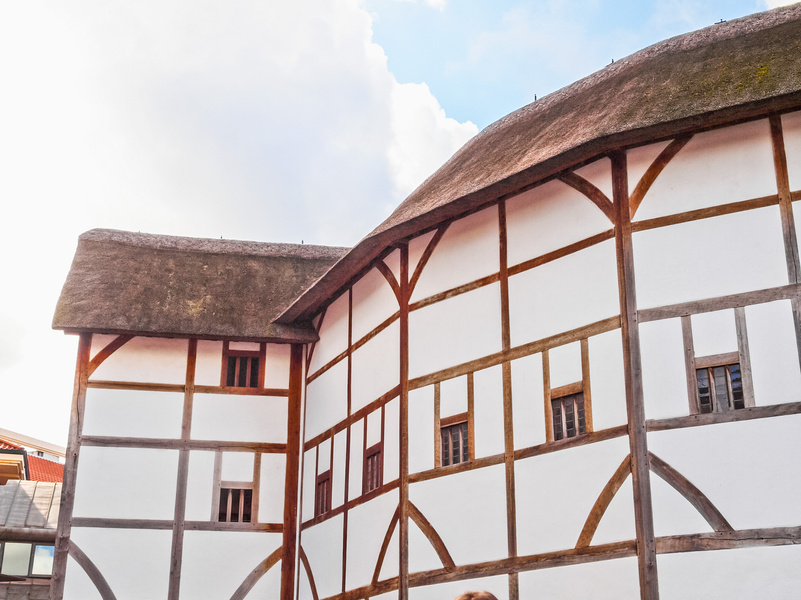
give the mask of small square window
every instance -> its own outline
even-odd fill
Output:
[[[254,388],[259,387],[259,375],[260,363],[259,356],[248,353],[238,353],[230,351],[227,358],[226,387],[247,387]]]
[[[315,516],[320,516],[330,511],[331,507],[331,496],[332,492],[331,485],[331,471],[329,470],[318,476],[317,481],[315,497]]]
[[[586,423],[584,400],[584,396],[582,392],[551,399],[554,440],[559,440],[585,434],[587,430]]]
[[[712,366],[696,370],[698,410],[702,413],[723,412],[746,408],[741,368],[739,362],[731,364]]]
[[[5,542],[3,546],[2,563],[0,567],[0,574],[5,575],[26,577],[29,573],[29,569],[32,547],[31,543],[25,543]]]
[[[366,450],[363,471],[363,493],[365,494],[378,488],[383,484],[383,461],[382,444],[379,443]]]
[[[35,545],[30,575],[33,576],[51,576],[53,567],[54,555],[54,545]]]
[[[441,441],[441,465],[444,466],[454,465],[459,463],[468,461],[470,452],[469,445],[469,431],[467,420],[459,422],[445,425],[440,427]]]
[[[239,523],[251,523],[251,518],[253,495],[252,489],[246,488],[234,488],[222,487],[220,490],[220,498],[218,522]]]

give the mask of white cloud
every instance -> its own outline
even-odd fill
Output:
[[[765,8],[770,9],[776,8],[782,6],[786,6],[797,3],[797,0],[762,0]]]

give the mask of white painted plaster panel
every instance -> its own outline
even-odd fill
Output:
[[[254,568],[274,551],[281,546],[282,534],[272,533],[203,531],[185,531],[181,573],[180,599],[185,600],[197,600],[203,598],[230,598]],[[271,568],[280,571],[280,562]]]
[[[801,546],[781,546],[777,547],[752,548],[686,553],[663,554],[657,555],[657,565],[659,576],[660,598],[664,600],[683,600],[689,598],[703,598],[732,600],[781,599],[797,598],[801,587],[801,569],[797,568],[801,560]]]
[[[73,527],[71,531],[71,539],[89,558],[103,575],[118,600],[163,600],[168,594],[172,534],[172,530],[153,530],[86,528]]]
[[[331,478],[332,488],[332,508],[336,508],[343,504],[345,497],[345,482],[346,464],[347,456],[346,452],[347,448],[347,431],[345,430],[335,434],[333,441],[333,461]]]
[[[409,259],[409,267],[410,277],[414,272],[423,254],[429,243],[436,233],[433,229],[432,231],[416,237],[410,240],[408,245]]]
[[[545,442],[544,398],[543,393],[542,368],[542,354],[537,354],[512,361],[511,366],[511,371],[514,435],[515,449],[525,448]]]
[[[272,388],[285,389],[289,387],[289,375],[291,346],[287,344],[266,344],[265,351],[265,379],[264,388]]]
[[[712,528],[690,502],[657,474],[653,472],[650,475],[652,503],[654,519],[654,532],[657,537],[688,534],[711,532]]]
[[[801,495],[801,479],[797,475],[801,470],[801,414],[650,433],[648,439],[649,450],[669,464],[703,492],[735,529],[788,526],[797,525],[801,519],[801,507],[797,500]]]
[[[366,445],[368,448],[380,442],[382,438],[381,409],[372,411],[367,417],[367,436]]]
[[[734,309],[691,315],[694,351],[696,357],[702,357],[726,353],[737,352],[738,349]]]
[[[400,250],[396,249],[384,258],[384,263],[389,267],[391,271],[394,275],[397,281],[400,281]]]
[[[92,388],[87,390],[83,427],[83,435],[155,438],[180,438],[184,399],[182,393]]]
[[[229,344],[229,349],[232,350],[237,351],[258,352],[260,349],[260,343],[256,342],[238,341],[230,341]]]
[[[185,516],[185,520],[206,521],[211,520],[214,489],[214,452],[208,451],[190,451],[188,472]]]
[[[637,221],[721,204],[771,195],[777,193],[769,125],[765,119],[696,134],[667,165],[654,182],[641,204],[636,216]]]
[[[505,434],[503,404],[503,379],[502,366],[498,365],[490,368],[475,372],[474,377],[474,427],[475,457],[479,458],[504,453],[505,447],[504,442]]]
[[[626,400],[621,331],[617,329],[600,335],[589,338],[590,387],[592,402],[592,413],[594,430],[598,431],[627,423]]]
[[[102,596],[94,584],[84,570],[73,558],[68,556],[67,563],[63,596],[63,600],[102,600]]]
[[[409,408],[409,439],[414,441],[409,446],[409,470],[414,473],[434,468],[434,389],[432,385],[422,388],[410,391],[408,404]]]
[[[287,438],[287,417],[288,403],[286,397],[253,396],[226,394],[194,394],[191,437],[197,440],[215,440],[257,442],[285,443]]]
[[[312,438],[325,431],[347,416],[347,380],[348,374],[347,361],[341,361],[306,386],[305,435],[307,440]]]
[[[397,577],[399,572],[399,527],[395,526],[388,545],[386,554],[379,574],[379,581],[388,579],[393,577]]]
[[[444,566],[432,544],[429,541],[414,521],[410,521],[408,529],[409,535],[409,572],[414,573],[423,572],[442,568]]]
[[[302,484],[301,519],[304,522],[314,517],[314,508],[316,485],[316,449],[312,448],[304,453],[303,462]]]
[[[622,437],[536,456],[516,462],[516,498],[518,551],[520,555],[532,554],[574,548],[588,515],[603,488],[629,452],[628,438]],[[630,524],[626,521],[606,525],[608,531],[629,532]]]
[[[352,375],[351,394],[352,410],[356,411],[370,403],[398,385],[400,375],[399,358],[400,354],[399,327],[400,322],[396,321],[352,354]]]
[[[173,519],[175,507],[174,503],[177,477],[178,452],[173,450],[113,448],[87,446],[82,448],[78,465],[73,516],[80,517],[143,519]]]
[[[171,384],[185,384],[189,341],[182,339],[136,337],[129,341],[107,358],[94,372],[91,377],[92,380],[123,381]],[[99,344],[112,341],[117,336],[97,336]]]
[[[764,208],[710,218],[634,233],[633,238],[637,298],[639,309],[784,285],[788,283],[779,209],[776,205]]]
[[[330,437],[321,442],[318,446],[318,475],[321,474],[330,469],[332,458],[332,441]]]
[[[409,491],[410,501],[421,511],[441,537],[455,563],[461,565],[504,558],[507,554],[505,481],[505,467],[501,464],[411,484]],[[443,502],[442,498],[458,498],[459,502]],[[468,528],[466,524],[476,524]]]
[[[520,573],[519,578],[520,598],[546,598],[550,600],[635,600],[640,598],[640,590],[636,557],[606,560],[570,566],[542,569]],[[683,598],[696,598],[691,595]]]
[[[412,302],[498,272],[499,268],[499,244],[498,211],[497,206],[492,206],[451,223],[432,254],[422,273],[412,294]]]
[[[347,566],[346,589],[352,589],[370,584],[377,562],[381,546],[392,517],[398,505],[398,492],[394,490],[348,511]]]
[[[575,173],[587,180],[602,191],[610,200],[613,196],[612,181],[611,160],[607,158],[602,158],[575,170]]]
[[[286,459],[284,454],[274,454],[261,454],[261,464],[259,494],[259,505],[258,522],[267,523],[283,523],[285,488]]]
[[[397,397],[385,405],[384,455],[384,469],[383,474],[385,483],[395,480],[399,477],[399,399]]]
[[[326,310],[319,333],[320,339],[315,345],[310,368],[310,375],[321,367],[326,364],[342,352],[347,349],[348,337],[349,309],[349,296],[347,290],[333,302]]]
[[[582,381],[582,373],[581,346],[579,341],[552,348],[548,351],[549,364],[550,384],[551,389],[570,384]]]
[[[281,563],[280,561],[260,578],[245,598],[248,600],[259,600],[276,598],[280,598],[281,574]],[[303,570],[302,564],[298,569]]]
[[[254,454],[250,452],[223,452],[222,457],[222,466],[221,479],[224,481],[230,481],[253,482]]]
[[[600,521],[592,540],[591,545],[596,545],[636,539],[633,492],[632,478],[628,476],[610,503]]]
[[[670,418],[689,414],[689,403],[682,331],[680,318],[643,323],[639,325],[645,415],[647,419]]]
[[[626,152],[627,164],[628,185],[629,193],[632,193],[648,168],[659,155],[671,142],[671,140],[664,141],[646,145],[631,149]]]
[[[314,600],[314,598],[305,565],[298,560],[298,565],[299,576],[297,596],[298,600]]]
[[[587,197],[561,181],[553,180],[510,199],[506,201],[507,221],[507,260],[510,267],[587,238],[593,235],[612,229],[612,223]]]
[[[350,427],[351,432],[351,436],[349,476],[349,487],[348,496],[350,500],[359,497],[362,493],[363,483],[362,479],[363,475],[364,449],[364,419],[361,419]]]
[[[509,280],[511,336],[513,346],[540,339],[619,314],[619,299],[614,241],[610,240],[513,276]]]
[[[352,334],[354,343],[399,310],[398,303],[394,293],[383,274],[374,268],[353,285],[353,327]]]
[[[383,594],[371,597],[371,600],[396,600],[398,597],[398,591],[394,591]]]
[[[413,587],[409,589],[409,600],[449,600],[469,591],[486,591],[491,593],[499,600],[508,600],[509,579],[506,575],[499,576],[470,579],[420,587]],[[540,597],[536,595],[528,596],[519,596],[525,599],[529,598],[535,599]]]
[[[445,380],[440,383],[440,418],[449,417],[467,412],[468,404],[467,376],[465,375]]]
[[[497,282],[411,312],[409,319],[409,374],[412,378],[466,362],[500,351],[501,341],[500,287]]]
[[[793,191],[801,190],[801,111],[797,111],[792,113],[786,114],[781,117],[786,156],[788,165],[788,169],[790,189]]]
[[[195,381],[196,385],[218,386],[221,384],[222,362],[222,349],[223,343],[219,341],[198,340],[196,360]]]
[[[307,556],[313,575],[319,597],[323,598],[335,595],[341,592],[342,574],[343,517],[338,515],[306,529],[301,532],[301,545]]]
[[[758,406],[800,401],[801,397],[801,374],[790,300],[776,302],[746,307],[746,325],[748,333],[755,403]]]

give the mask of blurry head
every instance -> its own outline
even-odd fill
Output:
[[[453,600],[498,600],[494,595],[490,593],[485,591],[479,592],[466,592]]]

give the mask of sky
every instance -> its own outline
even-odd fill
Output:
[[[504,115],[659,40],[791,2],[766,0],[313,0],[302,1],[116,0],[0,1],[0,205],[3,209],[0,242],[0,427],[58,444],[66,444],[77,340],[50,329],[54,308],[81,232],[97,227],[185,236],[352,246],[370,232],[418,185],[474,134]]]

